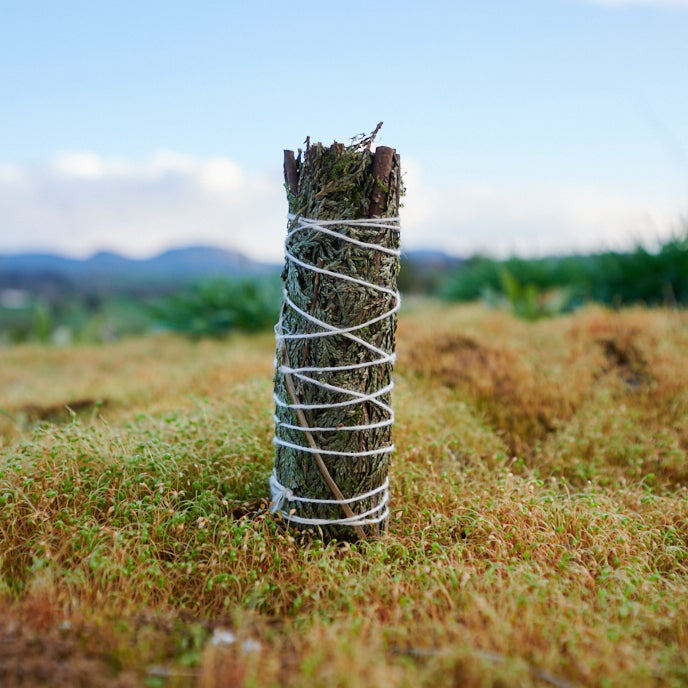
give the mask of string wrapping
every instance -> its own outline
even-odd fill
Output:
[[[400,308],[401,299],[398,291],[300,260],[285,247],[285,259],[306,270],[338,280],[356,283],[392,300],[390,308],[382,314],[346,327],[339,327],[316,317],[294,304],[285,287],[283,309],[275,329],[277,348],[275,367],[278,374],[288,376],[304,385],[312,385],[344,397],[343,401],[318,404],[306,404],[280,398],[276,390],[273,396],[276,406],[283,409],[307,411],[342,407],[369,402],[382,410],[384,419],[374,423],[332,427],[298,425],[284,421],[276,414],[274,444],[311,454],[344,457],[353,460],[393,452],[395,448],[392,443],[375,449],[352,452],[333,451],[291,442],[280,435],[281,428],[306,434],[325,432],[353,432],[389,426],[394,423],[394,410],[380,398],[394,389],[393,381],[381,388],[367,394],[321,381],[317,376],[395,363],[396,357],[394,351],[386,351],[368,342],[359,335],[360,331],[387,318],[393,318]],[[364,494],[342,499],[318,499],[299,496],[279,482],[274,469],[270,479],[272,502],[271,511],[280,515],[286,520],[303,525],[339,525],[362,526],[383,522],[389,515],[389,478],[378,487]],[[342,365],[293,367],[279,360],[287,340],[302,340],[334,336],[342,336],[365,348],[373,356],[371,360]],[[299,231],[318,232],[371,251],[399,257],[400,250],[358,240],[331,228],[336,227],[357,227],[399,230],[399,217],[322,221],[289,214],[289,229],[285,245],[289,247],[289,239]],[[285,510],[286,503],[345,504],[350,506],[379,494],[379,501],[374,507],[352,517],[333,519],[297,517],[295,509]],[[315,331],[285,333],[282,328],[285,308],[292,309],[301,315]]]

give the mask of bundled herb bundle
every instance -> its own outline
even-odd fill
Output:
[[[325,537],[348,540],[378,535],[384,529],[388,514],[388,472],[392,443],[391,377],[394,358],[396,321],[399,299],[396,287],[399,242],[398,209],[402,189],[399,156],[389,147],[370,148],[378,129],[348,146],[336,143],[329,147],[307,144],[305,152],[285,151],[285,176],[290,214],[284,271],[285,297],[277,334],[275,389],[276,415],[276,459],[271,483],[274,510],[297,527],[319,528]]]

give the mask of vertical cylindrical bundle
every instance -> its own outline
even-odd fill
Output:
[[[398,212],[401,187],[399,158],[392,148],[380,147],[371,152],[372,135],[347,146],[335,143],[329,148],[316,143],[295,159],[292,151],[285,151],[285,177],[290,209],[283,278],[285,286],[282,313],[276,329],[275,420],[276,460],[271,482],[273,509],[296,527],[320,529],[325,537],[350,540],[377,535],[384,529],[389,512],[388,468],[393,447],[391,437],[394,418],[391,403],[396,323],[399,300],[396,284],[399,261],[399,233]]]

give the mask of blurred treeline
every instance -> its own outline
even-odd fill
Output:
[[[221,336],[235,329],[251,331],[273,326],[279,314],[281,290],[277,277],[262,277],[235,279],[217,277],[175,287],[168,286],[162,294],[113,289],[104,294],[92,293],[86,285],[80,289],[73,286],[63,291],[53,289],[48,293],[33,293],[29,290],[0,290],[0,344],[13,344],[27,342],[50,343],[60,345],[101,342],[158,330],[174,330],[195,337]]]
[[[614,308],[632,304],[683,306],[688,305],[688,230],[688,225],[653,252],[640,245],[631,251],[532,259],[512,258],[500,261],[480,255],[464,260],[433,252],[420,252],[404,255],[399,276],[400,291],[456,301],[482,300],[492,306],[509,310],[519,317],[532,320],[567,312],[591,300]],[[233,330],[253,331],[272,327],[277,320],[281,298],[281,286],[276,275],[237,279],[219,277],[151,290],[127,287],[110,289],[106,293],[90,288],[88,284],[50,285],[50,289],[0,288],[0,344],[31,342],[62,344],[102,341],[164,329],[182,332],[194,337],[221,336]]]
[[[400,281],[404,291],[428,293],[448,300],[469,301],[481,299],[493,306],[505,308],[526,319],[535,319],[566,312],[591,301],[614,307],[634,304],[680,306],[688,305],[688,224],[683,230],[661,243],[657,250],[651,252],[639,243],[633,251],[527,259],[513,257],[502,261],[476,255],[454,269],[444,271],[440,265],[430,266],[421,272],[411,264],[406,275],[402,266]]]

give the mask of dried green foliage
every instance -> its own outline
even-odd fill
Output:
[[[150,304],[148,310],[155,321],[164,328],[183,333],[195,338],[206,337],[221,337],[234,330],[255,331],[272,327],[279,311],[280,293],[277,280],[267,279],[257,279],[231,280],[224,278],[210,278],[181,289]]]
[[[374,156],[370,149],[372,136],[354,141],[349,147],[336,143],[327,148],[321,144],[311,145],[296,159],[297,188],[287,185],[290,213],[319,220],[395,217],[398,213],[401,185],[399,159],[395,154],[386,184],[378,182],[373,172]],[[287,293],[297,306],[315,317],[338,327],[357,325],[388,312],[394,305],[394,299],[370,288],[325,275],[319,275],[288,261],[282,275]],[[351,244],[313,230],[295,233],[288,241],[288,251],[301,261],[395,290],[399,258]],[[292,367],[313,366],[341,366],[373,360],[375,355],[358,343],[340,335],[306,340],[290,340],[277,354],[279,362],[289,361]],[[330,474],[346,498],[361,494],[381,486],[387,475],[390,455],[383,454],[358,459],[342,456],[322,455]],[[276,468],[279,481],[303,498],[332,499],[333,495],[310,453],[278,445],[276,453]],[[367,430],[312,433],[320,449],[339,452],[363,452],[391,444],[391,426]],[[375,403],[367,403],[305,412],[309,427],[353,426],[377,423],[386,419],[386,415]],[[315,374],[324,383],[369,394],[387,386],[391,380],[392,366],[388,363],[361,369]],[[395,249],[399,247],[399,230],[340,225],[330,228],[360,241]],[[396,317],[389,317],[357,332],[360,338],[390,353],[395,349]],[[297,384],[296,391],[301,404],[324,404],[345,401],[348,397],[307,384]],[[339,519],[345,516],[339,506],[289,502],[286,507],[307,518]],[[286,306],[283,317],[284,333],[308,333],[312,326],[304,316]],[[326,526],[322,531],[329,537],[351,539],[357,536],[351,526]],[[306,442],[302,431],[279,428],[280,436],[287,441],[304,446]],[[290,399],[284,375],[276,374],[275,389],[283,400]],[[294,425],[301,424],[293,410],[277,408],[281,420]],[[377,496],[357,503],[356,513],[362,513],[375,507]],[[374,201],[375,194],[382,197],[381,212]],[[385,393],[380,400],[391,405],[390,395]],[[378,529],[371,527],[366,532],[376,534]]]

